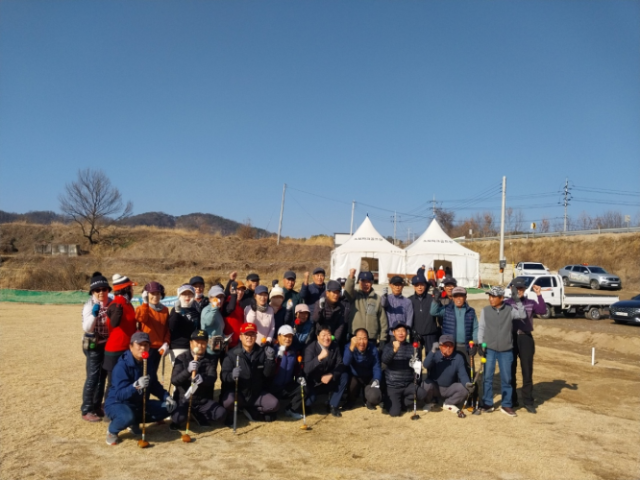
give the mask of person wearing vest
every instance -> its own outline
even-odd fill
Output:
[[[511,368],[513,360],[513,338],[512,333],[513,321],[526,318],[526,311],[518,297],[513,305],[504,304],[504,287],[494,285],[488,293],[490,306],[484,307],[481,313],[478,331],[478,340],[480,344],[486,343],[486,361],[484,369],[482,405],[478,411],[482,413],[493,412],[493,380],[496,360],[500,368],[500,374],[502,398],[500,411],[512,417],[517,416],[512,407],[512,395]]]

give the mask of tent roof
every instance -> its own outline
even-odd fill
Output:
[[[436,219],[433,219],[424,233],[410,245],[405,250],[408,255],[437,254],[445,254],[471,256],[478,258],[479,254],[461,245],[450,238],[442,229]]]
[[[375,228],[368,216],[365,219],[352,236],[346,242],[335,249],[334,253],[365,252],[374,252],[400,254],[403,255],[404,251],[400,248],[387,241]]]

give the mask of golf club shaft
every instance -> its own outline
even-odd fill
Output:
[[[143,390],[143,401],[142,424],[142,437],[143,441],[145,439],[146,429],[146,421],[145,423],[146,417],[146,386]],[[143,376],[147,375],[147,358],[143,359]]]
[[[238,402],[238,388],[239,378],[236,378],[235,383],[234,407],[233,428],[233,432],[235,433],[236,432],[237,424]],[[236,368],[239,367],[239,356],[237,356],[236,359]]]

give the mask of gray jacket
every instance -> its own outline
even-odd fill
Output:
[[[349,277],[345,285],[344,296],[351,304],[350,312],[348,321],[349,329],[349,333],[353,336],[353,332],[359,328],[365,328],[369,335],[369,339],[383,342],[387,341],[388,323],[385,311],[381,304],[381,298],[372,290],[367,294],[361,291],[355,289],[355,280]]]
[[[480,344],[486,343],[488,349],[500,352],[508,351],[513,348],[512,339],[512,321],[526,318],[526,311],[520,302],[512,306],[504,303],[497,309],[491,306],[487,306],[483,308],[479,321],[478,340]]]

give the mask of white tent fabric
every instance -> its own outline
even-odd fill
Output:
[[[423,264],[428,268],[433,265],[435,260],[443,260],[451,262],[452,275],[457,281],[459,286],[467,287],[477,287],[479,280],[479,274],[480,258],[479,254],[464,247],[450,238],[442,229],[435,218],[423,234],[405,249],[406,255],[406,274],[415,273]]]
[[[332,251],[331,258],[331,278],[348,277],[350,268],[355,268],[358,275],[361,265],[362,258],[371,258],[378,259],[378,284],[388,284],[388,274],[403,274],[405,270],[404,260],[405,256],[405,251],[388,241],[376,230],[368,216],[352,236],[343,244]]]

